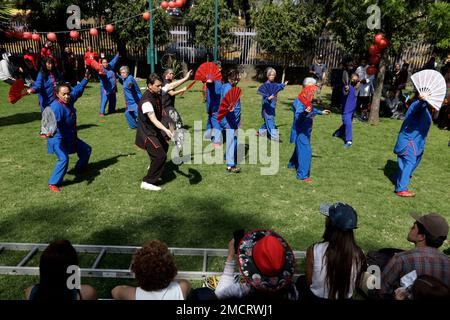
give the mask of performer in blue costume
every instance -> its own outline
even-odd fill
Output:
[[[76,86],[72,89],[69,84],[58,84],[55,88],[55,92],[56,98],[50,106],[55,116],[57,124],[57,128],[53,135],[48,137],[48,153],[57,155],[58,160],[48,183],[50,190],[56,192],[60,192],[60,186],[69,164],[69,154],[77,153],[79,159],[75,167],[75,172],[81,172],[86,169],[91,153],[91,147],[77,137],[77,112],[74,105],[78,98],[82,96],[84,90],[88,82],[89,75],[87,73],[84,79]]]
[[[318,89],[315,79],[311,78],[306,78],[303,84],[304,88],[296,99],[293,104],[294,118],[291,131],[290,143],[295,144],[295,148],[292,156],[288,164],[288,168],[297,170],[297,179],[307,182],[312,182],[310,176],[311,158],[312,154],[310,141],[313,124],[313,119],[315,115],[330,114],[331,110],[318,110],[312,106],[312,101],[315,93]]]
[[[264,136],[268,133],[271,140],[279,141],[278,131],[275,124],[275,110],[278,97],[275,93],[275,95],[262,95],[262,108],[261,115],[264,120],[264,124],[260,128],[257,134],[260,136]],[[279,88],[280,91],[284,89],[288,82],[282,83],[275,83],[276,74],[276,70],[269,67],[266,73],[267,79],[266,83],[272,84],[276,84]]]
[[[38,74],[36,80],[31,88],[27,90],[27,94],[37,93],[41,112],[55,100],[54,89],[58,82],[62,82],[65,80],[63,78],[57,70],[55,66],[54,60],[50,57],[42,58],[42,66],[41,70]]]
[[[119,59],[119,54],[115,54],[117,55],[108,63],[106,58],[101,59],[101,63],[104,69],[104,74],[99,74],[100,86],[100,94],[101,98],[99,115],[104,117],[106,104],[108,103],[108,113],[114,113],[116,106],[116,95],[117,89],[116,76],[113,69],[115,65]]]
[[[355,110],[356,110],[358,93],[359,87],[360,86],[358,73],[353,73],[351,77],[351,83],[343,89],[343,99],[342,106],[343,104],[342,119],[342,124],[339,129],[334,132],[333,137],[338,137],[344,139],[344,148],[349,149],[352,145],[352,122]]]
[[[217,115],[221,101],[221,97],[222,81],[214,80],[206,80],[206,105],[207,121],[205,135],[204,134],[205,139],[210,139],[216,144],[220,143],[221,132],[214,133],[212,128],[219,128],[220,126],[217,121]],[[214,62],[218,67],[221,71],[221,62],[219,61]]]
[[[397,139],[397,142],[394,148],[394,153],[397,154],[399,171],[398,170],[395,191],[396,195],[403,197],[411,197],[416,196],[414,192],[408,190],[408,185],[413,174],[422,159],[426,140],[432,122],[431,111],[431,107],[420,95],[410,106],[407,111]]]
[[[241,106],[239,99],[233,111],[229,112],[221,121],[219,124],[217,121],[217,127],[214,127],[215,134],[215,141],[217,136],[216,132],[221,132],[224,128],[226,131],[226,155],[227,171],[231,173],[239,173],[241,170],[241,168],[237,166],[237,136],[238,130],[240,126],[241,114]],[[222,85],[221,92],[221,100],[224,98],[228,91],[237,85],[240,80],[240,74],[238,70],[232,69],[228,75],[228,81]]]
[[[130,73],[128,66],[122,66],[119,71],[120,72],[119,81],[122,85],[125,99],[126,109],[124,114],[130,129],[137,129],[136,120],[138,115],[137,112],[138,104],[142,96],[139,86],[134,77]]]

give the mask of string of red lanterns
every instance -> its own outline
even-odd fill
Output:
[[[5,34],[7,37],[12,38],[37,41],[41,41],[41,36],[37,33],[33,33],[28,31],[24,32],[14,31],[7,31]],[[186,4],[187,0],[177,0],[175,1],[162,1],[160,4],[161,9],[166,10],[169,8],[171,9],[176,8],[181,8]],[[57,32],[51,32],[47,33],[47,39],[52,42],[57,41],[56,33],[64,33],[67,31],[59,31]],[[76,30],[69,31],[69,37],[76,41],[79,37],[79,32]],[[106,24],[105,29],[108,33],[112,33],[115,29],[114,24]],[[89,34],[94,37],[98,35],[98,30],[95,26],[89,29]],[[142,14],[142,18],[147,22],[150,18],[150,13],[147,11]],[[130,18],[137,17],[135,16]]]
[[[371,65],[367,68],[367,74],[370,75],[374,75],[378,73],[378,70],[376,66],[380,63],[381,59],[381,55],[384,50],[389,46],[389,40],[385,38],[383,34],[379,33],[374,38],[374,44],[371,45],[368,50],[370,55],[369,61]]]

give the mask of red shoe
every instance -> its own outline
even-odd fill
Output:
[[[302,181],[308,183],[310,183],[314,181],[309,177],[307,178],[306,178],[300,181]]]
[[[39,137],[42,138],[48,138],[48,136],[44,134],[39,134]]]
[[[61,192],[61,190],[58,186],[54,185],[48,185],[49,189],[54,192],[57,193]]]
[[[100,113],[99,115],[100,117],[104,117],[106,115],[104,113]]]
[[[396,192],[396,195],[402,197],[414,197],[415,195],[415,193],[411,191],[407,190],[406,191]]]

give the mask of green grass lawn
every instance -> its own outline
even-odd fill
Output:
[[[46,140],[38,137],[40,126],[40,114],[36,95],[26,97],[13,106],[7,103],[8,86],[1,82],[0,87],[0,151],[0,242],[23,242],[46,243],[58,238],[65,238],[76,244],[140,245],[151,239],[160,239],[172,247],[192,247],[225,248],[235,229],[271,228],[282,234],[295,250],[304,250],[312,243],[320,240],[324,229],[324,218],[319,212],[319,203],[347,202],[355,208],[359,215],[359,227],[356,231],[357,242],[366,251],[384,247],[411,248],[405,238],[413,221],[409,212],[440,212],[450,221],[450,149],[447,145],[449,137],[448,131],[440,131],[434,125],[430,131],[423,160],[415,173],[410,186],[418,195],[414,198],[399,198],[393,193],[394,187],[388,178],[396,169],[396,157],[392,152],[401,123],[399,120],[383,119],[377,127],[354,120],[354,147],[344,151],[342,140],[333,140],[331,135],[341,122],[340,115],[319,116],[315,119],[312,141],[313,154],[311,176],[314,183],[306,184],[296,179],[295,172],[286,167],[293,150],[289,137],[292,120],[291,104],[300,90],[298,85],[289,86],[280,94],[276,120],[281,136],[279,173],[269,176],[259,175],[262,165],[242,163],[242,173],[236,175],[226,174],[225,165],[185,164],[178,166],[167,164],[162,192],[143,191],[138,187],[149,163],[147,153],[134,146],[135,132],[128,128],[122,111],[102,118],[98,117],[99,99],[98,83],[91,83],[77,103],[79,137],[93,147],[89,170],[80,180],[70,173],[76,161],[76,155],[71,156],[69,171],[64,180],[62,192],[56,195],[46,188],[57,157],[47,154]],[[245,81],[240,84],[243,90],[242,107],[242,129],[258,128],[262,124],[260,98],[256,93],[258,83]],[[175,104],[192,134],[195,120],[207,120],[199,84],[193,90],[178,98]],[[0,276],[0,299],[22,299],[22,289],[36,281],[36,277]],[[125,280],[85,279],[98,289],[100,297],[108,298],[111,287]],[[123,111],[124,103],[121,87],[118,94],[118,109]],[[193,263],[180,261],[180,269],[194,268]],[[331,91],[327,87],[324,92],[325,101],[329,101]],[[443,249],[450,247],[446,242]]]

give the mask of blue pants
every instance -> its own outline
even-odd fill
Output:
[[[48,179],[48,184],[53,185],[60,185],[67,170],[69,162],[69,154],[65,149],[62,143],[61,143],[54,146],[54,151],[58,159],[56,163],[55,167],[49,180]],[[86,167],[88,163],[92,150],[90,146],[81,140],[77,138],[77,154],[79,158],[76,164],[75,169],[76,171],[80,171]]]
[[[223,118],[221,123],[219,123],[217,117],[217,113],[215,113],[211,115],[210,119],[210,123],[212,128],[211,135],[211,139],[214,144],[220,144],[222,141],[222,131],[223,129],[227,129],[227,124],[225,116],[224,118]],[[228,135],[227,138],[228,140]]]
[[[227,165],[228,167],[232,167],[236,166],[237,162],[237,145],[238,147],[237,138],[237,129],[233,129],[227,128],[226,131],[226,159]]]
[[[310,142],[308,138],[302,135],[298,135],[295,142],[295,148],[288,165],[289,168],[297,168],[297,179],[304,180],[310,176],[311,160],[312,154]]]
[[[137,116],[137,112],[133,110],[129,111],[125,111],[124,115],[131,130],[132,129],[136,129],[137,127],[136,122]]]
[[[414,155],[414,153],[409,150],[405,155],[398,155],[398,162],[399,170],[397,174],[397,178],[396,183],[395,192],[399,192],[408,190],[408,186],[411,178],[414,172],[422,159],[423,153],[419,155]]]
[[[263,109],[262,114],[262,116],[264,120],[264,125],[263,123],[259,130],[259,135],[263,136],[264,135],[268,132],[271,139],[273,140],[277,140],[279,139],[278,132],[275,126],[275,117],[276,116],[267,114]]]
[[[104,114],[106,105],[108,102],[108,113],[112,113],[115,112],[116,106],[116,95],[115,93],[107,94],[104,93],[102,89],[101,92],[101,98],[100,109],[99,113],[102,114]]]
[[[335,131],[334,135],[338,137],[339,137],[343,138],[345,142],[352,141],[352,121],[354,112],[350,113],[346,113],[342,115],[342,123],[343,123],[339,129]]]

